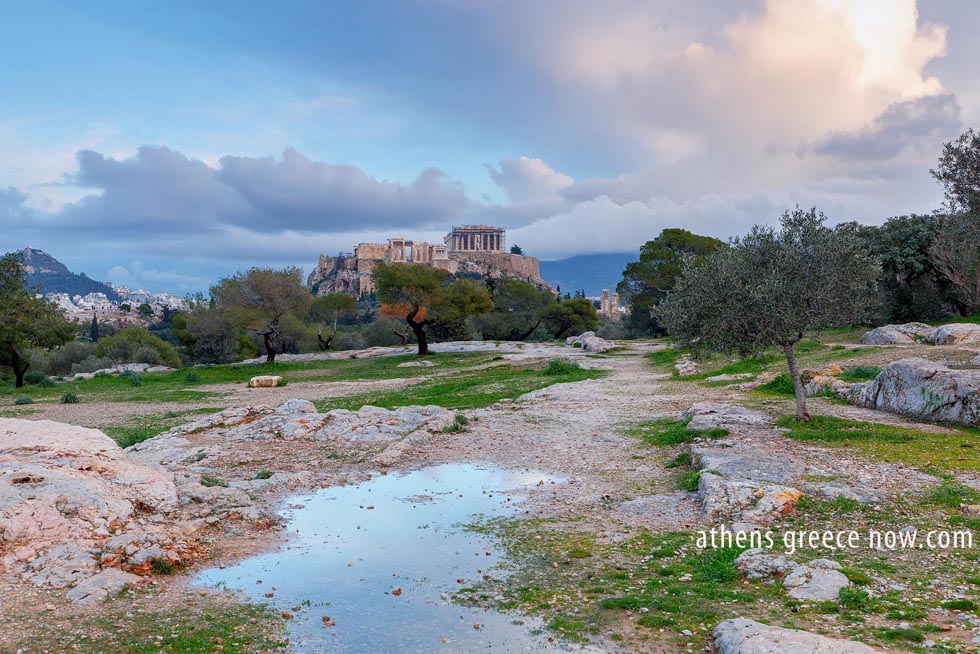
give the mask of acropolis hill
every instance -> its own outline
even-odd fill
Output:
[[[453,275],[485,276],[519,278],[541,287],[551,288],[541,279],[538,258],[506,252],[505,230],[499,227],[481,225],[455,226],[444,238],[444,244],[435,244],[398,237],[389,238],[386,243],[359,243],[352,253],[341,253],[335,257],[320,256],[319,262],[308,278],[308,286],[318,297],[340,291],[359,297],[374,293],[372,272],[377,262],[422,264],[443,269]]]

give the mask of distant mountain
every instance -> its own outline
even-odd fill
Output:
[[[541,275],[553,288],[560,285],[562,294],[583,290],[587,296],[600,296],[603,289],[614,291],[628,262],[638,260],[638,253],[614,253],[608,254],[580,255],[561,260],[540,262]]]
[[[108,285],[89,278],[84,273],[80,274],[73,273],[63,264],[45,252],[34,248],[28,247],[17,253],[24,264],[28,285],[45,294],[52,293],[66,293],[72,296],[77,295],[86,295],[92,293],[103,293],[110,299],[118,299],[117,293]]]

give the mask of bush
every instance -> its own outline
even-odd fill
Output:
[[[73,341],[54,350],[49,354],[46,371],[49,375],[64,376],[75,372],[73,366],[94,355],[96,347],[94,343],[79,341]]]
[[[43,376],[41,380],[37,385],[43,388],[50,388],[56,385],[54,381],[50,378]]]
[[[29,405],[34,403],[33,399],[28,396],[20,396],[14,401],[14,405],[17,406]]]
[[[107,358],[93,356],[87,357],[81,361],[71,365],[70,374],[85,373],[90,373],[113,366],[112,361]]]
[[[164,365],[174,368],[180,368],[181,362],[178,354],[173,346],[145,329],[137,328],[127,328],[110,337],[100,339],[96,347],[96,354],[101,357],[105,357],[118,364],[129,363],[148,363],[152,365]]]
[[[780,373],[775,378],[759,387],[760,391],[767,393],[783,395],[794,395],[795,392],[792,380],[788,374],[784,373]]]
[[[79,403],[79,397],[76,390],[65,390],[60,397],[60,404],[72,404]]]
[[[337,350],[358,350],[367,347],[366,339],[359,333],[351,331],[342,331],[337,334],[332,343],[331,347]]]
[[[41,370],[29,370],[24,376],[24,383],[31,385],[40,385],[46,378],[45,373]]]
[[[578,363],[561,358],[554,358],[549,361],[544,371],[544,374],[549,375],[567,375],[582,370]]]
[[[200,381],[199,373],[195,370],[189,370],[185,375],[185,383],[196,383]]]

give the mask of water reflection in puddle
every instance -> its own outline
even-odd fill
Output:
[[[402,475],[380,476],[356,486],[326,489],[296,498],[283,514],[293,538],[283,550],[254,557],[228,568],[204,570],[196,582],[242,590],[257,602],[268,602],[281,611],[301,607],[289,624],[291,647],[298,652],[374,653],[555,652],[565,649],[535,631],[539,624],[518,616],[453,605],[447,598],[458,588],[475,583],[499,560],[491,542],[483,535],[464,531],[459,527],[479,515],[494,517],[516,514],[522,498],[510,492],[552,480],[540,473],[465,465],[444,465]],[[337,625],[324,627],[323,616]]]

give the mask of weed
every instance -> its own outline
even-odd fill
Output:
[[[578,371],[582,370],[581,366],[577,363],[561,358],[552,358],[548,363],[544,371],[544,374],[552,376],[573,374]]]
[[[877,607],[876,601],[866,590],[849,587],[843,587],[839,592],[839,598],[841,607],[849,610],[867,613],[873,612]]]
[[[200,380],[200,376],[197,371],[192,369],[186,372],[184,376],[184,381],[187,383],[198,383]]]
[[[157,574],[166,575],[173,575],[176,571],[176,566],[173,564],[162,559],[154,559],[151,565],[152,571]]]
[[[442,430],[442,433],[453,434],[461,433],[466,431],[466,427],[470,424],[470,420],[462,413],[457,413],[454,418],[454,422]]]
[[[257,472],[253,478],[255,480],[265,480],[270,478],[275,474],[271,471],[267,470],[263,470],[258,472]]]
[[[680,453],[664,466],[667,468],[675,468],[679,467],[690,466],[692,461],[690,453],[686,451]]]
[[[76,390],[65,390],[61,395],[59,400],[61,404],[72,404],[79,403],[79,396]]]
[[[971,600],[965,599],[957,599],[943,602],[942,607],[949,610],[962,611],[976,611],[978,607],[977,603]]]
[[[677,480],[677,487],[681,490],[692,492],[698,490],[701,474],[702,474],[700,470],[688,470],[680,475]]]
[[[688,428],[691,418],[684,418],[680,419],[657,419],[640,423],[628,429],[627,434],[640,437],[647,445],[668,446],[691,442],[696,438],[719,438],[730,434],[727,430],[719,428],[704,430],[697,430]]]
[[[227,487],[227,483],[220,479],[206,473],[201,475],[199,482],[202,486],[209,487]]]

